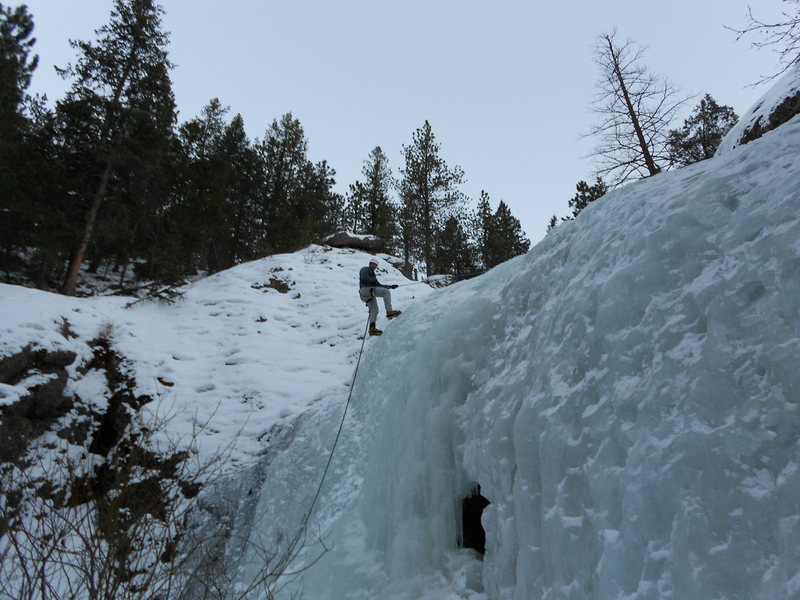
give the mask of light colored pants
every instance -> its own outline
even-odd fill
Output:
[[[378,315],[378,297],[383,298],[385,307],[387,312],[392,311],[391,297],[391,293],[389,289],[381,287],[376,287],[372,288],[364,287],[359,290],[360,299],[369,305],[369,324],[375,323]]]

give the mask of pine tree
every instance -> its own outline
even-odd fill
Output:
[[[608,190],[607,184],[598,176],[594,184],[590,185],[585,181],[581,180],[576,185],[576,194],[567,203],[572,210],[572,215],[560,218],[562,222],[573,220],[592,202],[600,198],[606,194]],[[555,228],[559,220],[554,214],[549,221],[547,228],[547,233]]]
[[[475,221],[477,233],[478,249],[484,268],[489,269],[516,256],[527,252],[530,248],[530,242],[523,231],[519,220],[512,215],[510,209],[504,201],[500,201],[497,209],[493,214],[491,211],[489,194],[482,190]]]
[[[525,235],[518,219],[514,217],[505,202],[501,200],[493,217],[495,230],[493,243],[491,245],[494,251],[491,262],[485,266],[489,268],[526,252],[530,249],[530,242]]]
[[[475,227],[476,233],[478,250],[482,264],[486,267],[492,260],[493,251],[491,247],[495,229],[489,194],[483,189],[480,194],[480,199],[477,206]]]
[[[38,65],[38,56],[31,55],[36,40],[32,36],[34,25],[33,19],[24,4],[13,9],[0,3],[0,140],[5,141],[11,136],[19,133],[24,124],[23,107],[32,75]]]
[[[358,181],[351,185],[348,197],[348,222],[356,233],[363,233],[375,235],[391,244],[396,234],[397,228],[395,222],[395,209],[389,194],[393,182],[391,171],[388,165],[388,159],[380,147],[376,146],[371,152],[362,169],[363,181]]]
[[[367,213],[368,209],[368,193],[365,185],[361,180],[350,184],[346,198],[346,203],[345,218],[346,228],[355,233],[369,233],[368,217]]]
[[[457,274],[462,275],[471,273],[477,270],[476,259],[476,248],[469,235],[466,218],[451,215],[444,223],[442,228],[437,231],[436,240],[434,266],[431,273],[440,274]]]
[[[229,108],[222,105],[218,98],[214,98],[203,109],[199,116],[180,126],[180,138],[183,151],[184,162],[179,199],[182,205],[181,216],[176,223],[179,229],[188,228],[191,234],[185,236],[183,244],[188,254],[196,256],[198,261],[196,268],[212,273],[232,265],[226,256],[231,222],[227,200],[230,180],[227,176],[228,159],[223,148],[223,141],[228,126],[226,118]]]
[[[345,201],[343,196],[333,191],[335,183],[335,170],[324,160],[314,164],[308,161],[305,170],[306,175],[301,183],[302,187],[301,203],[297,208],[298,223],[302,226],[299,231],[298,241],[301,245],[305,245],[313,241],[317,241],[341,229],[344,223]]]
[[[423,126],[414,132],[411,145],[402,147],[406,166],[401,170],[402,177],[399,187],[402,204],[401,213],[402,240],[405,260],[407,265],[412,257],[417,258],[424,262],[427,273],[433,267],[435,236],[437,231],[448,217],[464,202],[464,197],[457,187],[463,183],[464,175],[460,167],[449,167],[440,156],[440,147],[436,140],[429,123],[426,120]]]
[[[36,214],[32,209],[35,199],[31,193],[29,179],[34,173],[35,151],[29,140],[29,122],[25,115],[26,93],[39,58],[31,55],[35,40],[32,36],[34,25],[32,17],[24,5],[14,9],[0,5],[0,215],[0,241],[0,260],[7,271],[15,271],[23,267],[19,254],[30,247],[32,230],[35,226]],[[34,186],[40,182],[36,181],[31,182]]]
[[[260,155],[246,135],[242,116],[237,114],[227,123],[228,109],[216,97],[206,105],[198,116],[182,124],[179,129],[179,150],[175,161],[170,205],[153,216],[151,226],[147,228],[147,260],[139,271],[148,278],[172,280],[199,269],[214,272],[263,255],[261,246],[265,237],[259,211],[263,189],[263,165]]]
[[[690,117],[685,120],[681,129],[670,131],[668,140],[671,164],[685,166],[713,157],[723,137],[738,122],[738,117],[732,107],[720,105],[707,93],[694,110]]]
[[[303,244],[298,241],[304,227],[300,213],[303,200],[303,184],[307,170],[307,143],[301,123],[288,112],[279,121],[275,120],[268,129],[264,140],[259,147],[265,170],[265,190],[260,208],[261,218],[265,225],[267,234],[266,243],[266,251],[271,252],[295,250]]]
[[[259,240],[261,236],[261,229],[258,220],[257,208],[263,185],[263,166],[256,150],[246,135],[242,116],[237,114],[226,128],[220,143],[220,150],[223,157],[227,157],[227,167],[223,184],[228,191],[228,199],[230,219],[228,234],[229,238],[226,260],[226,266],[232,266],[241,262],[254,259],[260,255]]]
[[[561,219],[565,221],[573,219],[592,202],[604,196],[608,192],[608,187],[600,177],[597,177],[595,183],[591,186],[585,181],[579,181],[576,185],[576,194],[567,202],[572,211],[572,216]]]
[[[333,191],[335,171],[325,160],[314,164],[307,159],[307,141],[300,121],[287,112],[279,121],[273,121],[259,147],[259,151],[263,164],[265,181],[260,208],[259,218],[264,222],[267,233],[265,251],[270,252],[295,250],[334,231],[341,226],[344,219],[344,198]]]
[[[68,160],[78,169],[75,175],[79,196],[85,203],[86,211],[62,290],[66,294],[73,294],[79,270],[92,240],[100,208],[122,169],[144,173],[163,159],[162,152],[167,150],[175,119],[175,105],[168,72],[171,67],[167,57],[168,35],[160,28],[163,9],[151,0],[115,0],[109,23],[96,31],[98,38],[95,42],[71,42],[80,55],[77,63],[60,70],[61,75],[74,81],[65,99],[58,103],[57,112],[62,124],[63,145],[72,156]]]

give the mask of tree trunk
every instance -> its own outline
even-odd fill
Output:
[[[86,218],[83,236],[79,245],[72,256],[62,289],[62,294],[70,296],[74,294],[76,284],[81,265],[89,245],[96,220],[99,207],[105,195],[112,168],[110,160],[107,164],[91,206]]]
[[[655,163],[644,136],[639,120],[638,115],[632,103],[624,77],[622,73],[618,58],[610,38],[606,38],[613,61],[614,71],[619,83],[630,119],[633,127],[648,171],[651,176],[660,172],[661,170]]]
[[[129,260],[126,259],[122,267],[119,280],[119,287],[122,288],[124,287],[124,283],[129,264]]]
[[[84,233],[80,244],[74,253],[69,266],[62,289],[62,294],[72,296],[74,292],[80,268],[89,245],[96,220],[99,207],[104,198],[112,170],[112,160],[108,159],[104,172],[85,222]],[[124,70],[121,77],[114,87],[114,94],[110,104],[110,110],[118,109],[123,90],[130,76],[139,48],[138,38],[134,38],[134,42],[127,56]],[[107,114],[101,138],[101,147],[107,144],[110,139],[113,126],[113,120],[111,115]]]

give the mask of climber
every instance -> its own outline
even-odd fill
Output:
[[[382,284],[378,281],[375,273],[375,269],[378,264],[376,260],[371,260],[368,266],[361,269],[359,275],[359,294],[362,301],[366,303],[369,309],[369,325],[368,334],[374,336],[378,336],[382,334],[381,330],[377,329],[376,324],[378,312],[378,306],[377,297],[383,298],[386,311],[387,318],[391,319],[401,314],[401,311],[392,309],[390,289],[396,289],[399,285],[386,285]]]

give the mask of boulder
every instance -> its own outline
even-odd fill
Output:
[[[324,244],[338,248],[348,248],[375,253],[380,252],[385,252],[386,248],[386,241],[372,235],[355,234],[347,231],[340,231],[327,237],[323,241]]]

